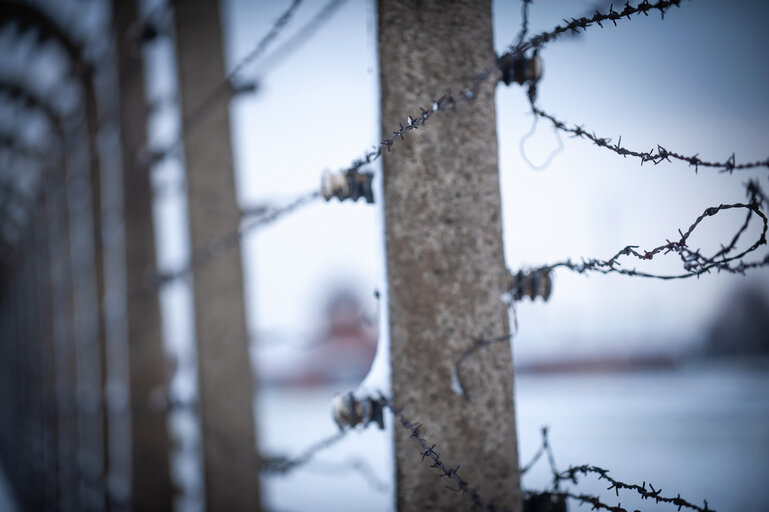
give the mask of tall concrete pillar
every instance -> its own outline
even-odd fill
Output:
[[[495,84],[488,81],[473,102],[433,117],[384,156],[384,198],[389,295],[393,400],[411,420],[421,423],[420,433],[435,446],[446,464],[461,465],[459,475],[487,501],[505,510],[521,511],[513,390],[513,368],[510,346],[503,343],[486,347],[464,362],[462,376],[470,401],[451,390],[453,364],[477,337],[497,336],[509,332],[507,311],[499,296],[505,291],[506,272],[503,252],[494,92]],[[423,1],[379,0],[379,48],[383,137],[389,136],[409,115],[418,116],[420,107],[428,108],[452,86],[455,93],[482,69],[494,62],[491,8],[489,0]],[[473,510],[475,505],[468,496],[446,489],[447,481],[422,458],[410,431],[395,426],[397,508],[401,511],[442,510]]]
[[[259,492],[253,408],[254,380],[249,359],[240,250],[237,245],[194,269],[194,300],[201,421],[202,425],[205,489],[207,508],[212,511],[259,510]],[[212,240],[237,230],[240,218],[235,189],[230,135],[229,96],[219,96],[203,114],[195,116],[195,125],[184,132],[184,154],[187,177],[191,245],[194,250],[206,246]],[[181,0],[174,2],[178,71],[182,118],[189,118],[226,77],[219,2],[215,0]],[[243,457],[253,459],[253,470],[244,469]]]
[[[147,107],[144,90],[144,73],[141,56],[136,54],[136,41],[131,41],[131,28],[139,21],[137,0],[113,0],[112,4],[117,53],[119,88],[120,128],[122,152],[123,200],[126,259],[126,306],[129,353],[130,393],[132,406],[131,429],[131,502],[134,510],[149,511],[172,510],[174,493],[170,472],[170,444],[165,411],[154,410],[150,405],[151,395],[159,390],[168,391],[168,366],[163,344],[159,298],[156,292],[148,293],[145,287],[145,272],[157,268],[152,207],[152,191],[149,171],[139,165],[138,158],[147,141]]]

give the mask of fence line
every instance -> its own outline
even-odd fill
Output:
[[[697,217],[686,232],[678,231],[680,238],[646,251],[638,250],[638,246],[627,246],[607,260],[590,258],[574,264],[570,259],[535,268],[533,272],[548,274],[554,269],[563,268],[579,273],[617,274],[666,280],[689,278],[713,271],[744,274],[746,270],[769,266],[769,254],[763,260],[745,261],[745,257],[765,245],[769,223],[764,208],[769,208],[769,201],[756,180],[746,183],[748,201],[710,207]],[[523,59],[526,52],[536,52],[548,43],[566,34],[583,31],[609,20],[615,25],[621,19],[658,10],[663,18],[668,8],[680,5],[680,0],[650,2],[646,0],[634,7],[628,4],[619,12],[610,7],[608,12],[566,21],[564,25],[527,39],[530,0],[523,0],[521,29],[510,49],[491,65],[478,73],[467,86],[454,93],[450,91],[434,101],[429,109],[419,108],[420,115],[408,115],[404,124],[339,173],[349,175],[378,159],[411,131],[423,126],[435,113],[453,109],[463,103],[470,103],[477,97],[481,85],[488,79],[498,80],[511,69],[505,67]],[[618,497],[620,490],[631,490],[643,498],[703,512],[712,511],[705,500],[703,508],[679,497],[665,497],[650,484],[628,484],[610,477],[607,470],[591,465],[576,466],[562,472],[557,471],[545,427],[541,447],[530,462],[519,471],[524,475],[543,455],[547,455],[553,477],[553,490],[540,493],[528,491],[527,496],[549,495],[572,499],[592,505],[596,509],[626,512],[619,503],[616,507],[605,504],[597,497],[559,489],[562,482],[577,484],[580,476],[597,475],[598,479],[608,481]],[[528,82],[532,111],[539,118],[548,119],[557,130],[587,139],[624,157],[631,156],[656,165],[664,161],[679,160],[695,167],[696,173],[700,166],[731,173],[735,170],[769,167],[769,160],[736,164],[734,154],[724,162],[702,161],[698,155],[687,156],[660,147],[644,152],[629,149],[621,145],[621,136],[616,144],[577,125],[571,126],[536,106],[536,79]],[[152,292],[171,280],[187,276],[198,266],[238,243],[249,232],[271,224],[321,197],[321,191],[312,191],[287,204],[248,219],[236,231],[211,240],[206,246],[194,252],[187,266],[176,271],[151,275],[147,281]],[[431,458],[433,467],[457,486],[448,489],[465,495],[484,510],[497,510],[494,505],[484,500],[470,484],[458,475],[460,467],[447,465],[432,445],[420,433],[420,424],[412,422],[388,397],[380,396],[402,427],[410,431],[420,448],[422,459]],[[688,246],[689,238],[704,220],[727,210],[747,210],[745,219],[730,241],[709,257]],[[232,80],[247,65],[263,55],[295,14],[302,0],[294,0],[250,53],[238,63],[223,82],[182,123],[182,132],[192,129],[200,115],[225,91],[231,91]],[[335,434],[310,445],[296,457],[263,457],[261,470],[264,475],[282,476],[309,463],[320,451],[333,448],[349,430],[341,430]],[[345,0],[331,0],[298,34],[265,58],[270,65],[297,48],[343,4]],[[673,275],[654,274],[620,267],[620,258],[630,257],[645,261],[673,252],[680,257],[685,273]],[[515,303],[511,301],[513,328],[511,333],[493,338],[475,339],[454,365],[455,390],[471,400],[461,378],[462,363],[477,351],[496,343],[512,342],[517,332],[518,324]],[[758,239],[746,249],[739,251],[736,245],[748,229],[754,215],[761,219],[762,229]],[[338,467],[354,467],[364,475],[373,476],[366,463],[356,459]],[[182,141],[181,137],[169,148],[152,156],[163,158],[177,149]],[[376,488],[383,489],[382,483],[367,479]]]

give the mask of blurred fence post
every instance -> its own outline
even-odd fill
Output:
[[[126,306],[129,359],[129,381],[131,402],[131,504],[133,510],[160,511],[173,509],[174,489],[170,472],[170,443],[165,411],[151,407],[151,397],[160,392],[168,396],[169,365],[163,345],[159,298],[156,291],[146,291],[146,272],[157,269],[152,204],[151,170],[138,160],[147,144],[147,107],[144,90],[144,74],[140,39],[136,30],[140,22],[137,0],[112,0],[112,14],[116,41],[119,87],[120,131],[122,152],[123,200],[126,257]]]
[[[513,367],[509,343],[498,343],[482,349],[464,362],[462,377],[470,400],[452,390],[452,372],[456,359],[473,344],[473,338],[499,336],[509,332],[507,311],[500,298],[507,280],[503,251],[494,94],[495,84],[490,80],[482,85],[479,96],[471,103],[431,118],[426,128],[413,131],[384,156],[384,186],[393,390],[393,401],[407,416],[422,424],[420,432],[433,443],[447,464],[462,465],[459,474],[488,502],[506,510],[521,511],[521,505],[513,396]],[[389,136],[410,115],[419,116],[419,107],[431,107],[434,100],[447,92],[447,87],[464,85],[494,61],[490,1],[427,1],[379,0],[379,49],[383,138]],[[475,505],[466,495],[449,491],[440,472],[430,469],[431,459],[420,461],[419,449],[408,430],[395,427],[397,510],[473,510]]]
[[[256,388],[249,357],[240,248],[238,242],[232,247],[223,247],[216,257],[199,265],[194,271],[194,301],[206,503],[208,511],[259,511],[259,467],[256,448],[253,403]],[[236,198],[230,135],[229,104],[231,90],[226,76],[219,1],[215,0],[180,0],[174,2],[177,57],[182,119],[194,118],[195,127],[184,126],[184,152],[188,189],[188,205],[192,249],[213,248],[209,243],[237,230],[241,217]],[[220,92],[202,112],[200,106],[211,99],[212,90]]]

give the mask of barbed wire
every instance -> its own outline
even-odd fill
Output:
[[[565,268],[581,274],[591,272],[603,274],[615,273],[625,275],[665,280],[682,279],[698,276],[712,271],[744,274],[746,270],[769,266],[769,253],[761,260],[745,262],[743,258],[768,242],[766,237],[769,226],[766,214],[759,208],[763,204],[769,205],[769,201],[755,180],[751,180],[746,185],[749,198],[749,203],[722,204],[716,207],[709,207],[695,220],[686,232],[679,230],[680,240],[667,242],[650,250],[638,251],[638,246],[630,245],[620,250],[608,260],[592,258],[584,259],[577,264],[569,259],[536,268],[532,271],[547,272],[557,268]],[[721,212],[732,209],[743,209],[748,210],[746,218],[728,245],[722,245],[720,250],[710,257],[704,256],[699,249],[691,249],[686,242],[704,219],[715,216]],[[624,256],[632,256],[643,261],[652,260],[657,254],[677,253],[681,259],[685,273],[668,275],[656,274],[619,267],[619,260]],[[760,234],[754,243],[746,249],[731,256],[726,256],[736,249],[736,245],[742,235],[747,229],[751,219],[755,215],[761,219],[763,226]]]
[[[312,444],[302,451],[297,457],[291,458],[279,456],[273,457],[266,457],[262,459],[262,474],[283,475],[300,467],[305,465],[319,452],[335,445],[344,438],[349,430],[340,430],[330,436]]]
[[[319,30],[336,12],[347,0],[331,0],[325,4],[323,8],[319,11],[290,38],[277,48],[270,54],[266,56],[259,67],[262,72],[274,66],[299,48]]]
[[[352,472],[361,476],[371,488],[380,493],[385,493],[391,489],[391,485],[381,480],[374,470],[365,459],[358,457],[352,457],[347,459],[336,462],[330,461],[315,461],[311,464],[305,465],[305,471],[316,471],[321,472],[326,476],[339,476]]]
[[[242,87],[237,86],[234,81],[244,68],[264,54],[290,21],[302,0],[293,0],[291,4],[274,23],[265,35],[261,37],[252,50],[236,63],[233,68],[218,85],[211,90],[198,105],[194,107],[188,115],[181,120],[180,135],[172,142],[164,148],[152,150],[147,149],[140,161],[139,165],[144,166],[148,169],[153,165],[163,160],[179,150],[183,143],[184,139],[203,116],[221,96],[244,91],[254,91],[257,84],[247,84]]]
[[[493,512],[497,510],[493,505],[485,501],[470,484],[460,477],[458,473],[459,465],[453,468],[445,464],[441,458],[439,453],[435,450],[436,444],[430,445],[422,435],[420,431],[421,424],[415,424],[405,416],[400,408],[394,406],[392,400],[380,394],[380,398],[393,414],[400,422],[403,427],[411,432],[411,436],[416,440],[422,450],[422,460],[429,457],[434,462],[430,467],[438,469],[442,473],[441,476],[445,476],[456,483],[457,490],[447,486],[448,489],[466,494],[473,502],[487,512]]]
[[[274,40],[279,36],[282,31],[289,23],[302,1],[303,0],[293,0],[291,4],[275,22],[266,35],[262,37],[251,52],[244,56],[228,75],[228,78],[233,78],[255,60],[262,56],[266,51]]]
[[[598,479],[608,481],[610,485],[606,490],[614,490],[618,498],[620,490],[628,490],[635,491],[644,500],[652,500],[656,503],[668,503],[678,507],[678,511],[685,508],[701,512],[717,512],[713,509],[709,508],[708,501],[704,499],[702,507],[681,498],[680,493],[675,497],[661,496],[661,489],[655,489],[652,484],[645,481],[641,485],[625,483],[610,476],[608,470],[592,465],[584,465],[571,468],[554,476],[554,485],[561,481],[569,481],[576,485],[578,481],[577,476],[592,474],[598,475]],[[583,494],[575,494],[568,491],[558,491],[554,494],[578,500],[593,505],[594,509],[603,509],[615,512],[628,512],[619,504],[614,508],[603,503],[596,497]]]
[[[594,132],[586,130],[582,125],[569,126],[551,114],[546,112],[534,104],[534,99],[530,97],[532,111],[536,116],[549,120],[557,130],[570,134],[574,137],[588,139],[598,146],[609,150],[624,157],[632,156],[640,159],[642,165],[646,162],[651,162],[656,165],[664,161],[669,162],[673,159],[685,162],[694,167],[697,174],[699,167],[705,167],[719,169],[723,172],[731,173],[736,170],[751,169],[761,167],[769,167],[769,159],[752,162],[736,164],[734,152],[727,160],[721,162],[701,160],[698,155],[688,156],[668,149],[658,144],[656,148],[646,151],[632,150],[622,145],[621,135],[614,145],[611,138],[599,137]]]
[[[648,16],[649,11],[658,10],[663,20],[666,11],[673,6],[680,7],[681,0],[660,0],[652,4],[648,0],[644,0],[635,7],[626,2],[623,11],[618,12],[613,9],[613,3],[610,7],[608,12],[604,13],[596,11],[593,16],[589,17],[572,18],[568,20],[564,19],[565,26],[558,25],[550,31],[538,34],[521,43],[509,45],[509,52],[522,54],[539,48],[567,33],[577,34],[581,30],[586,31],[588,27],[597,25],[602,28],[605,21],[610,21],[616,26],[618,21],[624,18],[631,19],[632,15],[644,14]]]
[[[221,237],[212,239],[204,246],[195,251],[186,265],[178,270],[156,272],[152,269],[147,276],[145,284],[149,291],[154,291],[172,281],[189,276],[195,268],[209,261],[226,250],[235,247],[244,236],[258,229],[266,226],[318,199],[320,195],[320,191],[313,191],[302,195],[282,206],[271,209],[260,215],[249,218],[236,230]]]
[[[522,0],[521,7],[522,14],[522,18],[521,27],[518,34],[516,38],[516,42],[511,46],[516,49],[522,45],[528,32],[529,14],[529,9],[531,4],[533,0]]]
[[[542,456],[546,454],[551,471],[553,475],[559,474],[555,461],[551,446],[550,445],[548,435],[549,427],[543,426],[540,431],[542,440],[539,448],[530,461],[524,466],[520,468],[520,475],[522,476],[530,470]]]
[[[679,493],[676,497],[666,497],[661,495],[661,489],[655,489],[653,485],[644,481],[641,485],[624,483],[608,475],[609,471],[600,467],[591,465],[572,466],[565,471],[558,471],[548,436],[548,427],[542,427],[541,432],[542,441],[540,447],[529,463],[520,470],[521,476],[529,471],[540,458],[546,454],[552,478],[550,486],[553,488],[542,491],[523,491],[528,498],[537,497],[555,497],[563,499],[567,498],[591,505],[593,510],[607,510],[613,512],[629,512],[618,503],[616,507],[605,503],[597,496],[560,489],[561,482],[568,482],[578,485],[577,475],[597,474],[599,480],[606,480],[611,484],[606,490],[614,490],[618,498],[620,490],[631,490],[636,492],[645,500],[650,499],[658,503],[669,503],[677,506],[679,510],[687,508],[701,512],[716,512],[709,507],[707,500],[703,500],[704,506],[700,507],[681,498]]]

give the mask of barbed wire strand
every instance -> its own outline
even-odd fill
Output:
[[[519,33],[516,38],[516,42],[512,46],[516,48],[520,47],[523,43],[528,32],[529,16],[529,10],[532,0],[522,0],[521,8],[522,14],[522,18],[521,27]]]
[[[233,90],[233,81],[241,71],[265,52],[289,23],[299,6],[302,0],[293,0],[289,6],[274,23],[268,31],[256,44],[253,49],[237,62],[233,68],[219,84],[211,90],[197,106],[185,117],[181,120],[180,135],[169,145],[163,149],[152,151],[142,163],[149,166],[166,158],[177,151],[182,145],[184,138],[197,124],[203,116],[220,97],[231,94]]]
[[[344,438],[349,430],[340,430],[334,434],[317,442],[312,444],[302,451],[300,455],[294,458],[278,457],[270,457],[262,459],[262,473],[269,475],[283,475],[306,464],[319,452],[335,445]]]
[[[356,473],[374,490],[380,493],[387,493],[392,487],[382,480],[364,458],[356,457],[350,458],[338,462],[326,461],[315,461],[305,467],[305,471],[311,472],[315,471],[323,473],[326,476],[334,476],[343,475],[350,472]]]
[[[283,206],[274,208],[261,215],[250,218],[246,221],[236,230],[224,236],[212,239],[204,246],[197,249],[192,255],[188,263],[180,269],[169,271],[152,272],[146,279],[146,286],[150,291],[154,291],[170,282],[189,276],[195,268],[209,261],[225,251],[236,246],[245,235],[271,224],[311,203],[320,197],[320,192],[312,191],[296,198]]]
[[[745,184],[750,198],[750,203],[722,204],[716,207],[709,207],[695,220],[686,232],[679,231],[680,239],[676,241],[669,241],[650,250],[637,251],[638,246],[627,246],[607,260],[591,258],[575,263],[569,259],[536,268],[536,271],[548,272],[558,268],[565,268],[578,273],[596,272],[602,274],[616,273],[625,275],[665,280],[684,279],[701,275],[713,271],[743,274],[749,269],[769,266],[769,253],[764,259],[746,263],[743,258],[767,243],[767,230],[769,226],[766,214],[759,208],[763,204],[769,202],[754,179]],[[745,221],[737,231],[729,245],[723,247],[711,257],[704,256],[699,249],[691,249],[687,244],[688,239],[694,232],[703,220],[730,209],[744,209],[749,211]],[[632,256],[640,260],[649,261],[659,254],[667,254],[672,252],[678,254],[682,261],[686,273],[669,275],[655,274],[619,267],[619,259],[623,256]],[[760,234],[754,243],[746,249],[732,256],[726,255],[734,250],[740,237],[746,230],[753,214],[761,219],[763,226]]]
[[[289,39],[283,43],[271,53],[266,56],[259,67],[262,73],[266,70],[274,67],[292,53],[302,46],[309,39],[345,4],[347,0],[331,0],[306,23]]]
[[[549,120],[557,130],[570,134],[574,137],[588,139],[598,146],[609,150],[626,158],[630,156],[641,159],[641,165],[646,162],[650,162],[656,165],[664,161],[669,162],[673,159],[685,162],[694,167],[696,174],[700,167],[705,167],[718,169],[723,172],[731,173],[736,170],[751,169],[761,167],[769,167],[769,159],[752,162],[736,164],[734,152],[727,160],[721,162],[701,160],[698,154],[689,156],[669,150],[658,144],[656,148],[649,151],[638,151],[622,146],[621,135],[616,144],[612,144],[612,138],[598,137],[594,132],[586,130],[582,125],[569,126],[554,116],[538,107],[531,101],[532,112],[538,117]]]
[[[438,452],[435,450],[436,444],[430,445],[421,434],[420,430],[421,424],[415,424],[404,415],[401,409],[394,406],[392,400],[380,394],[380,398],[387,407],[391,410],[393,414],[400,422],[403,427],[411,432],[411,436],[416,440],[422,450],[422,460],[429,457],[434,462],[430,467],[438,469],[442,473],[441,476],[445,476],[456,483],[457,489],[449,488],[450,490],[464,493],[477,505],[487,512],[493,512],[497,510],[493,505],[485,501],[470,484],[460,477],[458,473],[459,465],[454,468],[446,465],[441,458]]]
[[[588,27],[595,26],[603,27],[603,22],[610,21],[615,25],[623,18],[630,20],[633,15],[643,14],[648,16],[649,11],[659,11],[663,20],[666,12],[672,6],[680,7],[681,0],[660,0],[654,3],[644,0],[635,7],[626,2],[623,10],[619,12],[615,11],[612,3],[608,12],[602,13],[597,11],[590,17],[572,18],[568,20],[564,19],[565,26],[558,25],[550,31],[538,34],[521,43],[509,45],[510,52],[522,54],[528,51],[541,48],[548,43],[567,33],[578,34],[580,30],[586,31]]]
[[[636,484],[628,484],[615,479],[608,475],[609,471],[599,467],[590,465],[574,466],[562,472],[557,469],[552,449],[548,437],[548,427],[541,428],[542,441],[539,449],[529,463],[521,469],[520,474],[525,474],[546,453],[552,477],[552,490],[546,490],[542,492],[524,491],[527,496],[558,496],[564,498],[569,498],[592,506],[592,510],[607,510],[613,512],[629,512],[619,504],[614,507],[601,501],[599,497],[582,493],[578,494],[567,490],[560,490],[560,483],[565,481],[572,482],[575,486],[579,483],[577,477],[579,475],[597,474],[599,480],[603,479],[609,481],[610,485],[606,490],[614,490],[618,498],[620,490],[632,490],[637,492],[643,500],[652,499],[657,503],[670,503],[677,506],[679,511],[684,507],[701,512],[716,512],[709,508],[707,500],[703,500],[703,508],[695,505],[681,498],[679,493],[675,498],[661,496],[661,489],[656,489],[649,483],[649,490],[645,481],[640,486]]]
[[[583,465],[581,466],[571,467],[567,470],[558,474],[554,480],[569,481],[576,485],[578,482],[577,475],[597,474],[599,480],[606,480],[610,484],[607,490],[613,490],[619,498],[619,490],[628,490],[635,491],[644,500],[652,500],[656,503],[668,503],[678,507],[678,511],[685,508],[701,512],[716,512],[708,506],[707,500],[703,500],[703,507],[699,506],[684,499],[679,494],[675,497],[661,496],[662,489],[655,489],[651,483],[644,482],[640,485],[624,483],[608,475],[609,471],[600,467],[591,465]],[[562,493],[568,497],[591,503],[595,497],[589,497],[590,499],[584,500],[585,495],[572,496]],[[615,507],[604,507],[605,509],[620,512],[627,512],[619,505]]]
[[[549,429],[547,426],[543,426],[540,431],[542,440],[540,446],[537,451],[528,463],[520,469],[520,475],[522,476],[528,472],[545,453],[547,453],[548,461],[550,465],[551,472],[555,475],[559,474],[559,473],[556,467],[554,458],[551,447],[549,443],[548,434]]]

